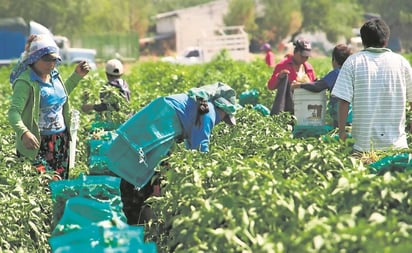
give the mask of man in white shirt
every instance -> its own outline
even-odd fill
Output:
[[[347,138],[345,127],[349,104],[352,104],[353,121],[352,126],[352,136],[354,140],[354,151],[366,152],[376,150],[384,150],[404,148],[408,148],[407,139],[405,129],[406,125],[406,107],[407,101],[412,109],[412,70],[409,62],[403,57],[386,48],[391,30],[382,19],[370,19],[360,29],[364,50],[350,56],[345,62],[342,67],[333,90],[331,94],[339,99],[339,137],[344,140]]]

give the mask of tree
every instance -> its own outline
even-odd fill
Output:
[[[338,2],[327,0],[320,0],[316,1],[303,1],[301,2],[303,18],[302,30],[309,31],[324,31],[329,41],[334,42],[338,41],[341,37],[347,38],[352,37],[352,28],[357,27],[361,18],[362,9],[354,0],[343,0]]]
[[[151,2],[144,0],[129,0],[127,9],[129,10],[128,16],[129,22],[129,30],[134,31],[138,33],[140,37],[144,37],[148,30],[151,24],[151,17],[154,16],[155,11],[154,7]]]
[[[229,10],[224,18],[224,22],[226,26],[245,26],[245,30],[250,33],[252,33],[257,30],[257,26],[255,22],[256,18],[255,17],[255,5],[254,0],[231,0],[229,4]]]
[[[151,1],[154,7],[155,6],[158,13],[166,12],[176,10],[183,8],[194,6],[214,1],[215,0],[153,0]]]
[[[2,7],[0,10],[0,17],[21,17],[28,22],[32,20],[37,22],[47,27],[54,32],[59,32],[59,25],[61,28],[64,24],[71,28],[74,21],[77,27],[80,24],[79,18],[75,19],[74,14],[69,12],[73,9],[71,7],[75,1],[65,0],[56,1],[38,0],[34,1],[14,0],[0,0],[0,4]],[[81,10],[75,13],[81,15]],[[61,6],[63,6],[68,6],[67,10]],[[83,7],[78,9],[83,10]],[[73,20],[69,20],[68,16],[69,17]],[[73,21],[67,23],[66,21]],[[75,22],[79,21],[78,23]]]
[[[262,19],[258,23],[263,35],[264,39],[273,43],[277,43],[289,37],[291,42],[300,34],[306,32],[324,32],[328,40],[332,42],[336,42],[343,38],[347,39],[352,36],[352,28],[357,26],[361,19],[362,7],[354,0],[342,0],[338,2],[329,0],[308,1],[306,0],[291,0],[287,1],[277,0],[260,0],[264,7],[264,14]]]
[[[264,11],[261,19],[259,22],[260,28],[262,32],[262,37],[265,41],[269,41],[276,44],[281,41],[288,36],[296,32],[301,28],[302,22],[302,16],[300,8],[300,0],[290,0],[286,1],[282,0],[262,0],[261,3],[263,5]]]
[[[379,14],[382,18],[387,23],[391,30],[391,37],[396,38],[400,38],[402,42],[404,47],[408,48],[412,48],[412,35],[410,32],[410,27],[412,24],[412,2],[409,0],[402,0],[392,1],[388,5],[388,1],[382,0],[358,0],[362,5],[367,13],[374,13]]]
[[[0,14],[1,17],[12,17],[21,16],[27,21],[33,20],[49,28],[55,34],[63,34],[67,36],[76,36],[87,33],[106,32],[110,31],[117,32],[127,32],[132,30],[137,32],[141,35],[145,33],[149,25],[150,17],[154,12],[151,2],[140,0],[133,0],[119,1],[115,3],[109,0],[89,0],[83,1],[61,0],[57,1],[41,0],[32,1],[20,0],[0,0],[1,7]]]

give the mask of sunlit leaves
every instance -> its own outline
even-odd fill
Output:
[[[182,144],[176,144],[165,161],[167,165],[157,167],[163,176],[161,197],[152,198],[148,201],[157,215],[146,227],[146,237],[157,244],[163,252],[334,252],[338,249],[347,250],[341,252],[410,252],[412,248],[410,241],[412,229],[412,180],[409,172],[401,173],[387,173],[381,176],[370,174],[367,166],[361,159],[351,156],[351,141],[342,142],[330,137],[293,139],[293,117],[286,113],[275,116],[264,116],[248,105],[236,113],[237,125],[232,128],[220,123],[213,129],[209,153],[186,150]],[[50,235],[50,228],[52,203],[47,185],[47,175],[41,176],[36,173],[28,162],[14,155],[14,134],[8,124],[5,110],[3,110],[0,153],[0,245],[2,249],[18,252],[50,252],[47,240]],[[195,66],[179,66],[161,63],[136,63],[125,76],[132,92],[132,108],[137,111],[155,97],[187,91],[190,87],[213,82],[217,80],[226,82],[234,87],[238,94],[250,88],[256,88],[260,91],[259,102],[269,107],[273,101],[274,94],[266,90],[265,82],[270,74],[261,62],[237,63],[221,57],[216,62]],[[93,115],[82,114],[76,158],[76,165],[72,172],[75,178],[79,172],[88,172],[85,140],[88,136],[88,124],[93,120]],[[72,107],[79,109],[82,103],[81,96],[86,91],[97,95],[104,75],[101,71],[90,75],[90,79],[83,80],[70,97]],[[11,92],[8,76],[10,69],[0,68],[1,108],[7,108]],[[330,63],[314,65],[321,72],[326,72]],[[61,68],[62,77],[67,77],[74,68]],[[374,153],[376,160],[386,153]]]

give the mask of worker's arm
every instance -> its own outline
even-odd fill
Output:
[[[350,103],[344,100],[340,99],[337,100],[339,100],[338,105],[338,122],[339,134],[339,138],[343,140],[346,140],[347,136],[346,129],[346,123],[348,115],[349,107],[349,105]]]

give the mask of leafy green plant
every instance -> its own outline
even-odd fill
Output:
[[[159,252],[380,252],[411,252],[412,214],[411,205],[410,172],[387,173],[382,176],[370,173],[368,164],[388,155],[395,155],[396,151],[372,152],[363,158],[351,155],[352,140],[344,142],[336,139],[334,130],[324,136],[305,138],[294,138],[293,133],[294,116],[286,113],[274,116],[264,116],[248,104],[237,112],[237,126],[232,127],[222,124],[216,126],[211,137],[211,151],[205,154],[185,149],[182,144],[176,144],[158,169],[162,176],[162,195],[148,200],[155,214],[154,219],[144,226],[146,240],[156,242]],[[28,161],[14,155],[14,133],[7,122],[7,110],[3,109],[0,122],[4,126],[1,130],[0,155],[0,206],[0,246],[3,252],[50,252],[48,241],[50,237],[53,207],[48,185],[51,178],[48,174],[37,174]],[[266,83],[273,71],[259,60],[246,63],[233,61],[222,56],[207,64],[190,66],[176,65],[160,62],[139,62],[130,66],[124,77],[130,85],[132,100],[130,106],[136,112],[156,97],[176,93],[186,92],[189,88],[220,81],[230,85],[239,93],[254,88],[259,91],[259,103],[271,107],[275,92],[267,90]],[[88,174],[88,141],[91,137],[90,127],[95,115],[81,113],[75,166],[70,173],[70,180],[77,178],[80,174]],[[70,97],[72,108],[81,111],[83,93],[88,92],[96,98],[105,74],[99,70],[82,81]],[[0,108],[8,108],[11,88],[7,78],[11,68],[1,67],[0,72]],[[319,77],[330,70],[330,59],[310,59]],[[67,77],[74,68],[61,66],[60,70],[63,77]]]

